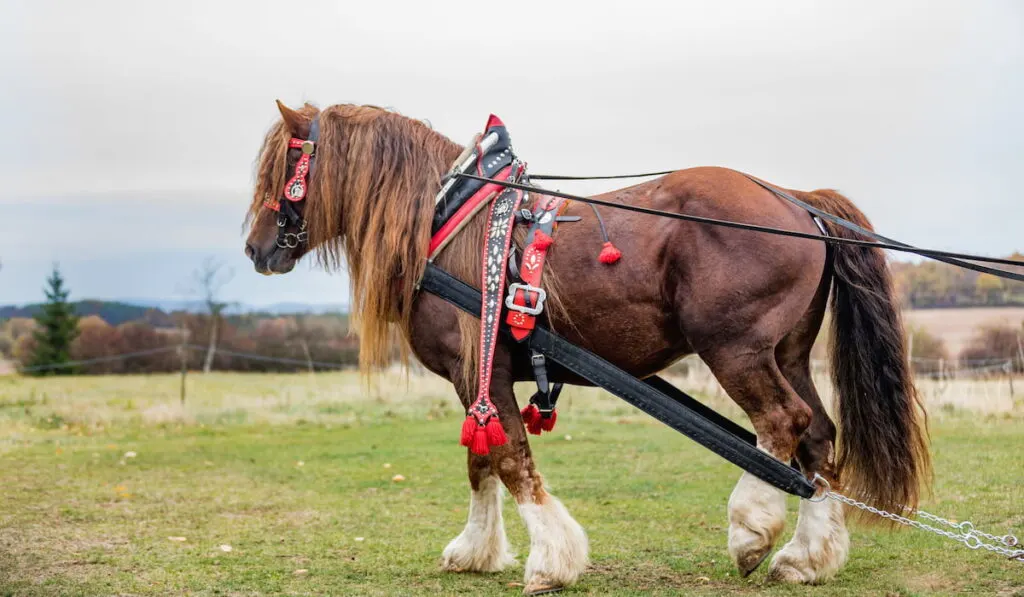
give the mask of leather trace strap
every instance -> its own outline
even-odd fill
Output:
[[[512,189],[504,189],[492,203],[485,232],[485,239],[482,257],[482,276],[480,348],[478,362],[478,393],[476,399],[470,406],[462,428],[461,443],[477,455],[488,455],[491,446],[502,445],[508,441],[499,419],[499,414],[490,396],[490,386],[493,369],[494,352],[497,345],[502,304],[501,299],[505,287],[507,263],[516,213],[525,193]],[[512,166],[512,177],[517,180],[524,170],[522,163],[514,162]]]
[[[529,338],[530,347],[566,369],[603,388],[773,486],[788,493],[805,498],[813,497],[818,489],[800,471],[776,459],[756,447],[753,434],[657,377],[644,381],[639,379],[592,353],[572,344],[539,324]],[[481,292],[429,262],[419,288],[445,300],[471,315],[480,316]]]

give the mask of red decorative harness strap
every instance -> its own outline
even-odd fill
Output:
[[[495,193],[499,193],[505,188],[495,183],[487,183],[481,188],[457,210],[448,221],[432,236],[428,251],[428,257],[432,258],[458,233],[487,202]],[[507,166],[492,177],[495,179],[504,181],[509,179],[512,172],[512,166]]]
[[[523,196],[523,191],[504,189],[492,203],[488,220],[482,257],[482,293],[480,347],[478,375],[478,395],[469,408],[462,428],[461,443],[477,455],[488,455],[491,446],[502,445],[508,441],[498,417],[498,412],[490,397],[490,386],[493,368],[494,352],[497,344],[503,293],[505,285],[506,267],[516,212]],[[514,162],[511,167],[513,180],[517,180],[524,170],[520,163]]]
[[[307,176],[310,170],[311,158],[315,148],[314,141],[298,138],[290,138],[289,143],[289,148],[297,148],[303,151],[295,166],[293,176],[285,184],[283,196],[290,201],[297,202],[305,198],[308,188]],[[267,198],[264,202],[265,206],[275,211],[280,211],[280,200]]]
[[[527,243],[519,269],[522,282],[510,284],[506,305],[508,309],[506,321],[514,338],[521,342],[527,338],[535,326],[537,317],[543,310],[543,304],[546,299],[546,293],[540,285],[547,251],[554,241],[552,237],[558,212],[565,200],[561,198],[544,195],[538,198],[537,205],[531,217],[533,225],[527,238]]]

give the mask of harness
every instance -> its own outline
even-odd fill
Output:
[[[308,139],[303,139],[294,137],[289,140],[289,148],[301,149],[301,155],[295,165],[291,178],[284,184],[281,199],[265,198],[263,206],[278,212],[277,222],[278,232],[276,240],[277,248],[292,249],[308,243],[307,221],[298,211],[297,204],[306,198],[314,167],[316,144],[320,137],[319,114],[312,119]],[[290,232],[289,228],[297,229],[299,232]]]
[[[567,203],[563,198],[528,193],[520,189],[504,187],[499,183],[528,184],[526,165],[515,156],[506,127],[498,117],[491,114],[483,132],[475,137],[442,180],[441,189],[436,197],[429,256],[431,262],[477,213],[489,205],[482,259],[480,311],[481,327],[477,396],[469,408],[462,428],[461,443],[477,454],[488,454],[491,446],[504,444],[507,440],[489,393],[494,353],[504,310],[504,321],[514,341],[523,342],[529,338],[544,310],[547,293],[542,284],[544,266],[557,224],[564,221],[577,221],[580,217],[563,217],[558,214]],[[539,351],[531,350],[531,364],[538,389],[521,412],[528,431],[534,434],[552,430],[556,420],[556,404],[563,385],[549,383],[546,357]],[[518,225],[528,225],[521,259],[517,261],[516,248],[512,242],[513,230]],[[479,179],[468,179],[460,175],[472,173]]]
[[[492,114],[483,133],[476,136],[442,180],[442,190],[437,194],[429,260],[420,288],[481,319],[478,396],[467,410],[460,439],[474,454],[487,455],[492,447],[508,442],[489,392],[494,351],[501,335],[528,346],[537,390],[521,413],[528,432],[535,434],[552,430],[557,419],[556,404],[563,385],[549,383],[549,360],[618,396],[780,489],[804,497],[812,496],[817,488],[795,468],[780,462],[757,448],[754,435],[656,376],[642,382],[590,352],[572,344],[547,329],[543,317],[547,294],[541,282],[546,258],[554,242],[558,224],[581,219],[559,215],[568,202],[557,194],[542,194],[530,184],[525,165],[514,155],[505,125]],[[485,231],[480,292],[435,266],[433,260],[473,216],[489,204],[490,208]],[[599,213],[595,210],[604,243],[599,262],[614,264],[622,254],[611,245]],[[522,256],[518,263],[512,238],[515,225],[528,225]],[[501,327],[503,307],[506,314]]]

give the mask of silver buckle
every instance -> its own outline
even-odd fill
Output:
[[[509,309],[533,316],[539,315],[543,310],[543,304],[546,298],[546,292],[544,289],[525,283],[514,282],[509,285],[505,305]],[[532,292],[537,294],[535,306],[531,307],[523,305],[518,305],[514,303],[515,294],[517,290],[522,290],[525,292]]]

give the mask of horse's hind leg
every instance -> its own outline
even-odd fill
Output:
[[[800,398],[779,370],[771,347],[756,349],[746,346],[721,348],[702,356],[730,397],[745,410],[755,429],[759,448],[786,463],[794,456],[798,441],[811,419],[811,409]],[[744,576],[756,569],[767,556],[784,528],[786,514],[785,493],[745,471],[730,496],[728,508],[729,530],[728,545],[730,556]]]
[[[445,570],[455,572],[496,572],[515,562],[506,537],[502,513],[502,492],[498,475],[491,469],[491,456],[479,456],[469,453],[468,466],[471,495],[468,521],[463,531],[447,545],[442,554],[442,566]]]
[[[820,583],[833,577],[846,561],[849,548],[849,536],[846,528],[842,505],[832,500],[817,502],[801,499],[798,522],[794,536],[775,556],[770,567],[770,578],[787,582]],[[818,472],[835,488],[839,488],[835,466],[835,447],[836,430],[814,386],[810,368],[810,349],[820,325],[820,316],[814,321],[814,314],[810,314],[810,325],[801,325],[782,341],[776,351],[776,359],[783,374],[813,412],[811,423],[801,439],[796,455],[804,473],[810,477]]]

